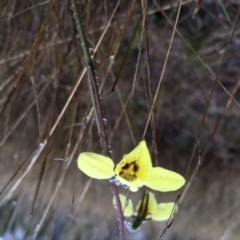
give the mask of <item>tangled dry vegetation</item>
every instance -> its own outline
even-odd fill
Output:
[[[239,179],[240,161],[239,149],[240,139],[239,120],[240,116],[239,93],[240,79],[240,38],[239,5],[237,0],[181,1],[181,10],[176,28],[174,28],[179,10],[178,1],[96,1],[79,1],[79,6],[99,86],[105,126],[113,158],[117,162],[143,138],[148,142],[154,165],[160,165],[178,172],[186,177],[187,184],[181,191],[181,204],[171,227],[164,237],[173,240],[191,240],[239,239],[240,221],[239,217],[240,203]],[[82,48],[69,1],[10,1],[2,0],[0,4],[0,189],[0,239],[80,239],[119,239],[117,216],[112,204],[112,195],[108,181],[92,181],[78,170],[76,162],[78,154],[82,151],[102,152],[99,136],[93,112]],[[166,224],[148,221],[135,233],[126,233],[127,239],[158,239]],[[157,193],[158,201],[173,201],[178,197],[176,193]],[[138,199],[142,193],[138,193],[132,197]],[[123,189],[119,189],[123,193],[127,192]]]

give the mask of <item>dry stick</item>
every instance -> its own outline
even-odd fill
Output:
[[[45,170],[47,160],[55,142],[53,140],[51,144],[52,145],[49,146],[45,155],[43,159],[43,160],[40,172],[38,179],[36,188],[34,194],[31,209],[29,214],[28,217],[25,228],[24,232],[24,236],[23,239],[25,239],[28,231],[30,221],[33,215],[35,205],[38,194],[40,189],[41,181],[42,181]]]
[[[7,78],[3,80],[1,85],[0,86],[0,92],[14,79],[15,75],[16,74],[13,74],[11,75]],[[15,71],[17,74],[20,70],[20,67],[16,70]],[[6,90],[3,91],[6,93]]]
[[[30,168],[28,167],[25,171],[22,176],[24,175],[24,177],[19,178],[19,179],[15,185],[11,188],[6,196],[7,196],[11,197],[13,193],[24,178],[30,170],[31,168],[34,164],[45,147],[48,141],[49,137],[51,137],[53,133],[58,125],[68,106],[72,99],[77,89],[81,82],[86,71],[86,67],[85,67],[80,75],[80,76],[69,97],[62,110],[50,131],[48,135],[44,140],[43,142],[39,144],[36,151],[35,151],[30,164]],[[115,14],[121,1],[119,0],[118,4],[116,6],[113,11],[108,23],[107,24],[99,40],[96,45],[94,52],[96,52],[107,30],[108,29]],[[8,198],[4,198],[0,203],[0,207],[5,201],[9,199]],[[11,182],[15,175],[10,179],[9,183]],[[25,162],[20,166],[22,167],[25,163],[27,161],[23,161]],[[3,191],[2,189],[1,194]],[[18,170],[16,173],[17,174]]]
[[[231,236],[235,228],[235,227],[239,225],[240,215],[237,215],[233,221],[232,220],[225,229],[224,232],[219,240],[227,240],[231,239]]]
[[[133,0],[126,17],[125,16],[125,20],[122,26],[121,31],[118,31],[119,33],[116,38],[117,40],[116,45],[114,47],[114,51],[112,55],[113,57],[112,59],[116,58],[116,56],[118,52],[120,45],[127,28],[128,27],[133,14],[133,12],[136,0]],[[104,77],[106,78],[110,72],[114,63],[114,61],[111,61],[108,67],[106,76]]]
[[[105,154],[109,155],[109,149],[105,127],[105,126],[102,119],[103,119],[102,114],[102,109],[99,92],[98,87],[98,85],[96,81],[95,71],[91,57],[89,52],[88,43],[86,37],[85,32],[80,14],[77,3],[75,0],[71,0],[71,7],[73,11],[73,16],[75,19],[75,23],[80,36],[81,45],[83,50],[85,64],[87,69],[88,82],[91,99],[97,124],[97,126],[100,138],[100,141]]]
[[[112,68],[112,67],[114,63],[114,58],[116,58],[116,56],[119,50],[120,44],[126,31],[127,27],[128,26],[131,19],[135,4],[136,0],[133,0],[126,17],[120,32],[116,37],[117,41],[114,47],[114,51],[111,58],[110,59],[110,64],[109,64],[106,72],[106,76],[104,77],[105,81],[110,72],[113,79],[117,79],[116,78],[113,73]],[[128,116],[125,109],[129,101],[131,96],[129,95],[126,101],[125,106],[123,104],[120,96],[121,96],[119,89],[117,87],[117,92],[121,103],[122,109],[122,110],[117,121],[116,122],[110,134],[109,138],[109,142],[111,142],[113,135],[114,137],[114,132],[118,125],[121,119],[121,115],[122,116],[124,112],[124,114],[126,118],[127,124],[128,125],[131,136],[133,142],[136,142],[135,138],[132,132],[130,125],[131,125],[129,121]]]
[[[53,0],[44,20],[44,21],[41,26],[40,30],[31,47],[31,49],[23,64],[22,63],[22,68],[19,73],[14,83],[11,91],[3,106],[3,107],[0,112],[0,119],[8,105],[11,101],[14,95],[19,84],[24,76],[28,71],[28,67],[32,58],[33,54],[38,47],[45,31],[46,26],[51,15],[51,12],[56,0]]]
[[[193,75],[194,79],[196,79],[197,83],[198,86],[203,97],[205,101],[206,104],[207,101],[207,97],[206,97],[202,87],[200,83],[200,81],[198,77],[195,72],[194,68],[191,62],[190,61],[188,54],[186,54],[187,59],[190,64],[190,69]]]
[[[66,160],[69,155],[69,153],[71,145],[71,140],[73,137],[73,128],[75,120],[77,114],[77,110],[78,104],[77,101],[74,105],[73,110],[74,108],[72,115],[73,113],[72,118],[72,125],[71,123],[72,127],[71,126],[68,139],[67,146],[67,147],[64,158],[65,158]]]
[[[46,138],[44,142],[41,144],[40,144],[38,149],[34,155],[31,162],[26,170],[19,180],[14,185],[3,200],[1,201],[0,206],[10,197],[17,187],[21,182],[30,170],[36,161],[42,151],[46,145],[47,143],[48,138]],[[51,136],[57,125],[60,119],[59,117],[57,121],[56,122],[56,123],[51,130],[49,136]],[[64,111],[61,112],[63,114]],[[39,231],[35,231],[35,233],[37,232]],[[69,99],[69,102],[66,103],[69,103],[70,101]],[[64,105],[66,106],[68,104]],[[63,109],[65,110],[67,108]],[[76,90],[75,88],[74,90]],[[50,208],[50,205],[49,206]],[[41,224],[40,225],[41,227]]]
[[[23,10],[20,12],[16,13],[13,15],[9,17],[7,17],[3,19],[0,20],[0,22],[7,21],[5,20],[11,19],[24,13],[39,6],[44,5],[51,2],[50,0],[46,1],[41,3],[39,3],[28,8]]]
[[[32,239],[35,240],[38,234],[45,219],[54,200],[60,188],[61,187],[67,171],[72,161],[74,156],[77,151],[79,144],[82,139],[84,131],[84,127],[83,126],[80,133],[76,144],[75,145],[71,155],[69,157],[68,161],[67,161],[64,163],[62,173],[60,178],[53,193],[51,198],[42,215],[42,217],[40,220],[39,224],[37,224],[34,230]]]
[[[78,102],[76,101],[74,104],[71,119],[71,123],[72,127],[70,129],[68,138],[67,143],[67,145],[64,158],[65,158],[66,160],[69,155],[69,153],[71,145],[71,141],[73,137],[73,128],[77,113]],[[76,184],[78,187],[78,182],[76,180],[76,171],[73,177],[73,188],[72,186],[73,194],[73,199],[75,198],[75,194],[74,191],[76,191]],[[57,205],[58,207],[61,198],[59,196],[58,200]],[[74,218],[72,218],[68,224],[69,226],[73,219]],[[74,203],[72,200],[72,207],[74,207]],[[56,218],[57,212],[53,215],[55,215],[54,219]],[[88,109],[86,112],[86,116],[88,113]],[[72,213],[69,215],[72,216]],[[66,239],[68,239],[67,236]],[[79,204],[78,206],[80,206]],[[84,128],[84,125],[83,126]]]
[[[69,37],[65,40],[60,39],[48,44],[44,44],[44,46],[40,46],[38,49],[38,51],[44,50],[44,49],[48,48],[61,44],[65,43],[67,41],[71,41],[73,37]],[[31,51],[32,50],[27,50],[21,53],[20,53],[8,58],[9,59],[4,58],[0,59],[0,65],[6,63],[6,62],[16,60],[16,59],[24,57],[24,56],[29,54]],[[123,25],[123,29],[125,29],[128,24],[130,19],[132,15],[131,14],[133,10],[133,7],[136,1],[137,0],[133,0],[131,6],[130,5],[129,15],[128,13],[126,17],[124,14],[123,18],[125,21]],[[111,24],[112,18],[115,14],[116,11],[114,9],[113,13],[115,13],[111,15],[110,20],[107,25],[102,26],[100,29],[100,30],[107,29]],[[118,39],[120,39],[119,42],[120,42],[122,38],[123,36],[123,31],[121,31],[119,36]],[[88,33],[90,34],[96,32],[93,30]],[[155,10],[153,13],[156,12]],[[115,5],[118,6],[118,5],[119,4]],[[76,37],[79,38],[79,36]],[[151,12],[150,14],[152,14]]]
[[[203,125],[205,121],[206,115],[209,107],[210,101],[213,95],[216,85],[218,81],[218,77],[219,77],[223,62],[225,58],[228,48],[229,45],[234,34],[238,18],[239,18],[240,12],[240,6],[239,6],[237,15],[235,19],[233,27],[226,47],[221,59],[217,73],[212,87],[211,90],[206,106],[201,123],[198,130],[198,134],[197,134],[195,143],[190,160],[190,162],[186,173],[185,176],[186,177],[194,155],[199,142],[200,137]],[[199,162],[198,162],[195,167],[193,172],[189,180],[185,186],[182,195],[180,196],[179,203],[180,205],[186,195],[195,177],[196,176],[199,169]],[[231,94],[230,98],[233,99],[232,95]]]
[[[176,20],[174,26],[173,32],[171,37],[170,42],[167,53],[164,63],[162,71],[160,77],[159,81],[154,98],[152,104],[151,108],[149,112],[148,118],[146,124],[142,138],[144,138],[146,134],[146,133],[149,123],[156,101],[160,88],[166,68],[172,45],[175,34],[178,21],[180,13],[182,2],[182,0],[180,0],[177,15]],[[154,1],[156,4],[155,0]]]
[[[52,135],[56,128],[60,120],[64,114],[75,93],[79,86],[82,80],[84,75],[86,72],[86,68],[85,66],[81,74],[69,97],[62,110],[57,119],[50,132],[49,133],[49,138]],[[121,1],[119,0],[119,1],[114,10],[113,11],[108,23],[107,23],[106,27],[103,32],[99,39],[94,50],[94,54],[96,52],[99,46],[102,41],[102,40],[105,35],[105,34],[109,27],[119,5]],[[48,139],[47,137],[46,140]]]
[[[190,163],[191,165],[192,160],[196,150],[198,144],[202,129],[210,102],[211,99],[219,77],[223,62],[227,53],[228,48],[234,34],[239,16],[240,14],[240,6],[239,6],[236,18],[235,18],[233,27],[229,37],[227,45],[221,59],[214,83],[211,89],[211,90],[207,103],[203,116],[202,121],[200,125],[196,139],[194,148],[191,156]],[[199,166],[199,163],[197,163],[191,176],[188,182],[185,187],[182,196],[181,194],[180,203],[181,203],[184,198],[190,187],[192,182],[197,174]],[[231,94],[230,99],[234,100]],[[186,175],[187,175],[189,168],[189,166],[186,173]]]
[[[69,235],[71,231],[69,231],[70,227],[75,219],[80,207],[80,206],[86,195],[92,182],[92,178],[90,178],[85,185],[85,186],[78,200],[76,205],[77,207],[74,211],[70,216],[70,218],[71,218],[66,227],[66,233],[67,231],[66,239],[70,239],[68,237],[68,233]]]
[[[202,59],[196,52],[190,44],[188,43],[184,37],[176,27],[176,31],[179,36],[182,40],[192,52],[196,57],[208,71],[214,78],[214,79],[216,78],[216,74],[212,71]],[[240,106],[240,105],[235,98],[233,98],[229,92],[219,80],[217,78],[217,82],[225,92],[228,96],[230,96],[237,105],[239,108]],[[166,14],[161,8],[156,1],[157,0],[154,0],[155,3],[159,10],[167,20],[170,24],[170,25],[174,27],[174,25]]]
[[[62,173],[60,178],[58,182],[57,183],[56,187],[48,204],[46,207],[41,219],[40,220],[39,224],[36,225],[33,235],[34,235],[33,240],[36,238],[47,215],[52,204],[57,195],[57,194],[61,187],[67,171],[75,155],[79,145],[82,140],[84,132],[85,132],[85,126],[82,126],[80,133],[78,137],[77,143],[75,145],[73,150],[68,159],[68,161],[66,161],[63,167]],[[93,109],[92,107],[90,111],[86,111],[86,113],[83,119],[86,119],[86,125],[89,123],[93,114]],[[102,83],[102,87],[103,85],[105,83]],[[86,190],[87,191],[88,187]]]
[[[131,38],[130,38],[128,46],[125,52],[119,69],[117,73],[116,78],[114,82],[112,87],[111,92],[114,92],[119,79],[121,74],[127,58],[131,49],[132,44],[135,37],[137,31],[140,24],[140,23],[142,16],[140,15],[138,19],[135,27],[133,32],[132,33]]]
[[[216,124],[215,125],[215,126],[209,138],[203,153],[201,157],[202,157],[203,160],[205,156],[205,155],[207,152],[214,137],[216,132],[217,132],[219,126],[226,112],[230,106],[232,102],[232,98],[229,98],[221,115],[218,119]],[[234,97],[236,93],[240,86],[240,77],[234,88],[231,95]]]
[[[37,149],[39,144],[30,152],[30,153],[24,160],[17,169],[12,175],[8,181],[1,190],[0,192],[0,196],[1,195],[13,180],[15,177],[25,164],[25,163],[29,161],[29,158],[30,160],[32,156]]]
[[[141,0],[142,10],[142,17],[143,15],[142,24],[141,33],[140,38],[138,50],[138,56],[135,70],[133,82],[132,87],[132,97],[133,99],[134,91],[136,83],[138,70],[141,56],[142,42],[143,40],[144,30],[146,19],[146,11],[147,7],[145,6],[147,5],[146,1],[144,5],[143,0]]]
[[[126,110],[125,110],[128,104],[132,97],[132,96],[131,92],[128,96],[124,106],[123,105],[122,110],[117,121],[116,122],[109,137],[109,141],[111,141],[112,138],[115,130],[117,127],[121,118],[121,117]],[[111,69],[114,62],[112,61],[111,61],[108,68],[107,72],[107,76],[109,72],[111,72],[112,78],[115,79],[115,75],[114,77],[112,70]],[[115,57],[118,51],[118,48],[117,47],[120,47],[118,46],[117,46],[115,50],[114,53],[114,55]],[[152,48],[151,49],[150,54],[148,51],[148,60],[150,55],[153,51],[154,47]],[[130,131],[131,136],[134,141],[132,142],[135,142],[135,139],[133,135],[132,137],[132,132]],[[150,68],[148,65],[149,71],[148,69],[149,73],[149,77],[150,75]],[[147,62],[147,66],[149,63],[150,62]],[[127,123],[129,126],[131,125]],[[144,64],[143,69],[145,66]],[[127,119],[126,120],[128,123]]]
[[[68,160],[64,166],[61,176],[60,180],[58,182],[54,192],[47,206],[39,223],[35,228],[34,230],[33,239],[35,239],[36,238],[43,223],[54,200],[61,186],[68,168],[69,167],[76,152],[80,142],[82,139],[85,128],[83,125],[81,132],[80,132],[78,140]],[[99,41],[94,51],[96,52],[97,48],[98,48],[103,37],[104,36],[107,29],[108,28],[106,28]],[[89,113],[88,113],[84,119],[88,116],[88,121],[90,121],[92,113],[93,113],[93,107]],[[107,26],[109,26],[112,19],[117,9],[117,5],[111,17]],[[70,99],[66,104],[60,115],[63,114],[63,110],[67,108],[67,106],[70,101]],[[84,70],[80,77],[79,81],[81,82],[83,75],[85,72]],[[60,119],[55,122],[57,123],[61,119],[59,115],[58,119]],[[52,134],[55,129],[52,128]],[[75,91],[74,92],[77,90],[74,88]],[[87,68],[83,69],[86,70],[86,69]],[[114,188],[113,191],[115,191]],[[114,194],[119,194],[117,193],[116,193]]]
[[[60,176],[60,178],[56,185],[56,187],[49,202],[44,211],[42,217],[39,222],[39,224],[37,224],[34,230],[33,237],[34,240],[37,236],[46,217],[52,204],[58,193],[61,187],[67,171],[75,155],[79,145],[82,139],[83,135],[85,131],[85,126],[82,126],[80,133],[78,137],[77,143],[76,143],[72,152],[66,162],[64,163],[62,172]],[[83,119],[86,119],[86,123],[87,125],[90,120],[93,112],[91,108],[89,114],[87,110]],[[86,117],[89,116],[88,118]]]
[[[207,111],[209,107],[210,101],[212,97],[214,90],[218,81],[219,81],[219,77],[222,65],[225,57],[231,40],[233,36],[235,31],[236,25],[240,12],[240,5],[238,11],[238,12],[230,35],[225,49],[221,59],[213,85],[208,99],[206,105],[206,106],[202,120],[200,125],[196,139],[195,145],[192,154],[185,176],[186,178],[188,173],[194,156],[197,146],[199,142],[203,124],[204,124]],[[196,177],[198,170],[199,166],[199,162],[196,166],[194,171],[190,179],[192,180],[195,175]],[[234,99],[231,93],[230,95],[230,99],[234,100]],[[187,189],[187,186],[186,187]],[[185,192],[185,189],[184,190]]]
[[[7,227],[5,228],[5,232],[11,232],[14,227],[12,227],[16,224],[17,220],[17,216],[18,216],[22,213],[18,213],[21,212],[23,207],[24,203],[23,203],[25,199],[24,199],[26,196],[24,192],[22,192],[24,191],[20,192],[20,197],[18,194],[16,204],[14,207],[14,209],[12,213],[11,212],[11,217],[9,217],[7,221],[8,221]],[[23,237],[22,239],[24,239]]]
[[[68,158],[67,158],[70,148],[71,144],[70,143],[70,139],[71,141],[73,130],[73,126],[70,130],[69,138],[67,146],[65,152],[65,161],[68,161]],[[55,206],[57,210],[59,208],[60,201],[62,200],[62,195],[61,197],[62,192],[60,191],[57,191],[55,196],[57,197]],[[51,230],[51,236],[52,236],[54,231],[54,227],[56,223],[54,223],[54,219],[58,218],[57,217],[57,211],[53,214],[52,220],[53,219],[51,226],[52,225],[50,232]],[[78,105],[76,101],[75,103],[75,106],[73,106],[74,111],[73,114],[73,122],[76,116],[77,106]],[[65,177],[65,173],[61,183],[59,187],[59,190],[60,190],[62,183]],[[68,168],[63,171],[67,172]],[[72,156],[74,156],[74,154],[69,154]],[[73,181],[75,180],[73,175]],[[49,205],[49,209],[50,207],[52,205]],[[76,145],[77,147],[80,145]],[[67,165],[70,166],[70,165],[71,164]],[[53,200],[52,203],[54,200],[53,198]],[[57,196],[58,194],[58,198]],[[73,160],[73,157],[72,158]]]
[[[31,161],[27,168],[21,176],[9,191],[1,201],[0,204],[0,208],[10,197],[11,199],[11,197],[13,193],[17,188],[22,181],[24,179],[27,174],[31,169],[39,156],[43,149],[45,145],[41,143],[40,143],[37,149],[34,153],[32,159],[31,157]]]
[[[135,138],[132,130],[130,121],[128,115],[126,111],[126,108],[128,104],[131,99],[132,96],[131,93],[129,94],[125,103],[123,103],[123,100],[121,95],[121,91],[120,91],[118,86],[116,86],[118,97],[122,108],[120,113],[113,127],[109,136],[109,141],[110,143],[114,135],[115,131],[117,128],[123,115],[124,115],[127,123],[132,140],[135,146],[136,144],[136,140]],[[111,75],[114,80],[115,78],[113,71],[111,69]]]
[[[228,220],[230,216],[234,216],[234,214],[238,214],[236,215],[240,216],[238,213],[239,213],[239,204],[240,194],[237,194],[236,198],[235,196],[236,201],[232,204],[226,210],[222,211],[221,212],[217,217],[212,220],[208,224],[201,228],[200,233],[207,232],[207,227],[211,225],[211,226],[214,225],[218,226],[219,224],[219,222],[225,221],[227,217]]]
[[[117,31],[116,35],[118,35],[115,37],[116,41],[115,43],[112,43],[112,45],[114,45],[111,50],[111,42],[111,40],[109,45],[110,50],[107,52],[112,52],[114,53],[110,54],[110,64],[109,64],[107,69],[106,74],[104,77],[106,79],[111,71],[112,67],[114,63],[114,59],[115,59],[119,50],[121,42],[122,42],[123,38],[131,19],[132,18],[135,5],[136,0],[132,0],[134,1],[131,1],[131,4],[125,18],[125,20],[120,28],[120,31]],[[112,34],[112,38],[114,35],[115,34]],[[107,65],[103,62],[102,64],[103,64]],[[118,28],[114,28],[114,30],[116,29]]]
[[[72,37],[68,37],[65,41],[65,39],[57,39],[56,41],[46,44],[43,45],[45,46],[40,46],[38,49],[38,51],[44,50],[44,49],[48,48],[61,44],[65,43],[67,41],[71,41],[72,39]],[[12,56],[6,59],[7,58],[4,58],[0,59],[0,65],[6,63],[6,62],[15,60],[19,58],[21,58],[27,55],[32,51],[28,50],[25,50],[25,51]],[[176,2],[172,4],[167,4],[161,7],[161,10],[168,10],[172,8],[177,6],[177,2]],[[159,12],[159,9],[155,9],[153,10],[149,10],[147,14],[150,15]],[[196,0],[186,0],[184,1],[183,1],[182,5],[184,5],[194,1]],[[120,17],[122,17],[122,19],[126,19],[126,15],[124,14]],[[105,25],[100,28],[100,30],[101,30],[105,28]],[[89,31],[90,34],[94,32],[95,31]],[[137,0],[132,1],[133,2]]]
[[[149,100],[148,109],[149,110],[153,101],[152,90],[151,72],[150,69],[150,56],[149,52],[148,35],[147,27],[147,23],[145,20],[144,25],[144,34],[146,49],[146,63],[147,71],[148,87],[149,97],[148,102]],[[156,167],[158,164],[157,158],[158,152],[156,141],[156,133],[155,122],[155,118],[154,113],[152,113],[151,118],[152,139],[153,144],[153,148],[155,156],[155,161]],[[145,0],[146,7],[145,8],[145,12],[143,12],[143,14],[144,16],[147,12],[147,0]]]
[[[37,97],[36,87],[35,86],[34,77],[32,76],[30,77],[33,89],[34,96],[35,100],[37,115],[38,125],[39,136],[42,136],[42,130],[41,121],[41,117],[40,112],[39,105]]]
[[[93,65],[91,57],[89,52],[88,45],[82,21],[76,0],[71,0],[72,7],[73,13],[75,20],[76,25],[80,35],[81,45],[83,50],[85,63],[86,64],[88,79],[89,89],[92,101],[93,108],[98,129],[101,144],[105,155],[111,156],[106,132],[104,123],[103,122],[103,118],[101,102],[97,83]],[[117,212],[118,216],[119,231],[120,237],[123,240],[125,239],[124,226],[124,218],[122,209],[118,193],[118,189],[115,184],[111,183],[112,194],[113,194],[116,201]]]
[[[197,14],[201,7],[203,2],[203,0],[198,0],[192,15],[196,16],[195,15]]]
[[[5,135],[0,143],[0,147],[2,147],[5,142],[12,133],[20,123],[26,116],[32,108],[36,103],[39,98],[40,100],[40,98],[43,94],[49,85],[51,83],[47,83],[46,85],[39,94],[40,95],[35,96],[34,100],[32,102],[28,107],[22,114],[11,128],[7,134]]]

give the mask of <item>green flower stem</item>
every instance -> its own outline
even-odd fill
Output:
[[[91,96],[91,100],[93,105],[94,113],[97,124],[101,145],[104,151],[104,155],[111,156],[105,126],[103,122],[103,118],[101,102],[97,83],[93,63],[89,51],[88,43],[86,37],[81,17],[76,0],[71,0],[71,8],[73,11],[73,18],[74,16],[76,26],[80,36],[81,45],[83,50],[84,58],[87,70],[88,83]],[[116,202],[117,213],[118,217],[119,231],[121,240],[125,240],[124,227],[124,218],[117,187],[115,184],[111,183],[112,194],[114,195]]]

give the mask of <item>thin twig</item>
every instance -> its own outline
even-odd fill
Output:
[[[97,124],[100,140],[101,145],[103,149],[105,155],[111,156],[105,126],[103,121],[103,117],[102,108],[97,82],[95,72],[88,45],[83,24],[81,17],[76,0],[71,0],[71,7],[73,11],[73,16],[75,19],[75,23],[80,36],[80,40],[83,51],[85,63],[86,64],[88,80],[89,89],[91,97],[94,113]],[[121,240],[125,240],[124,227],[124,220],[123,213],[119,197],[118,192],[117,186],[111,183],[111,187],[116,203],[118,217],[119,231]],[[117,3],[120,4],[120,1]]]
[[[163,66],[163,68],[160,77],[159,81],[154,98],[152,104],[145,127],[143,135],[143,139],[146,134],[146,133],[153,111],[158,95],[161,85],[165,72],[166,68],[170,53],[172,46],[173,41],[175,34],[178,22],[179,17],[182,4],[182,0],[180,0],[177,14],[176,19],[174,26],[173,32],[171,37],[170,42],[167,53]],[[157,4],[155,0],[154,0],[155,4]]]
[[[186,173],[185,176],[187,176],[190,166],[191,163],[197,147],[203,126],[209,106],[211,98],[212,98],[216,85],[218,81],[219,76],[222,68],[223,62],[226,56],[228,49],[230,43],[234,34],[236,28],[237,22],[239,18],[240,14],[240,5],[238,9],[238,10],[231,32],[229,36],[227,45],[222,56],[217,72],[208,100],[206,106],[201,123],[199,127],[196,139],[194,148],[191,156],[189,165]],[[191,175],[191,176],[184,189],[180,199],[180,205],[186,195],[194,179],[197,174],[199,167],[199,163],[197,163]],[[229,98],[234,99],[231,93]],[[202,162],[204,160],[203,158]]]

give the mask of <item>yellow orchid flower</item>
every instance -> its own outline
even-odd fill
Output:
[[[114,166],[113,161],[109,158],[95,153],[89,152],[85,152],[80,154],[78,160],[78,165],[79,169],[89,176],[93,178],[100,179],[113,179],[116,184],[121,184],[121,185],[129,187],[131,191],[137,191],[141,186],[145,185],[152,189],[159,191],[165,192],[170,191],[174,191],[178,189],[184,185],[185,179],[179,174],[169,170],[159,167],[152,167],[152,163],[151,159],[150,154],[145,141],[141,141],[137,147],[132,150],[129,154],[124,155],[122,160],[117,164],[115,169],[113,172]]]
[[[119,196],[121,204],[123,211],[123,215],[126,217],[131,217],[133,214],[133,207],[132,200],[128,198],[129,199],[125,198],[127,197],[121,194],[119,194]],[[113,198],[113,204],[116,209],[116,207],[115,198]]]

